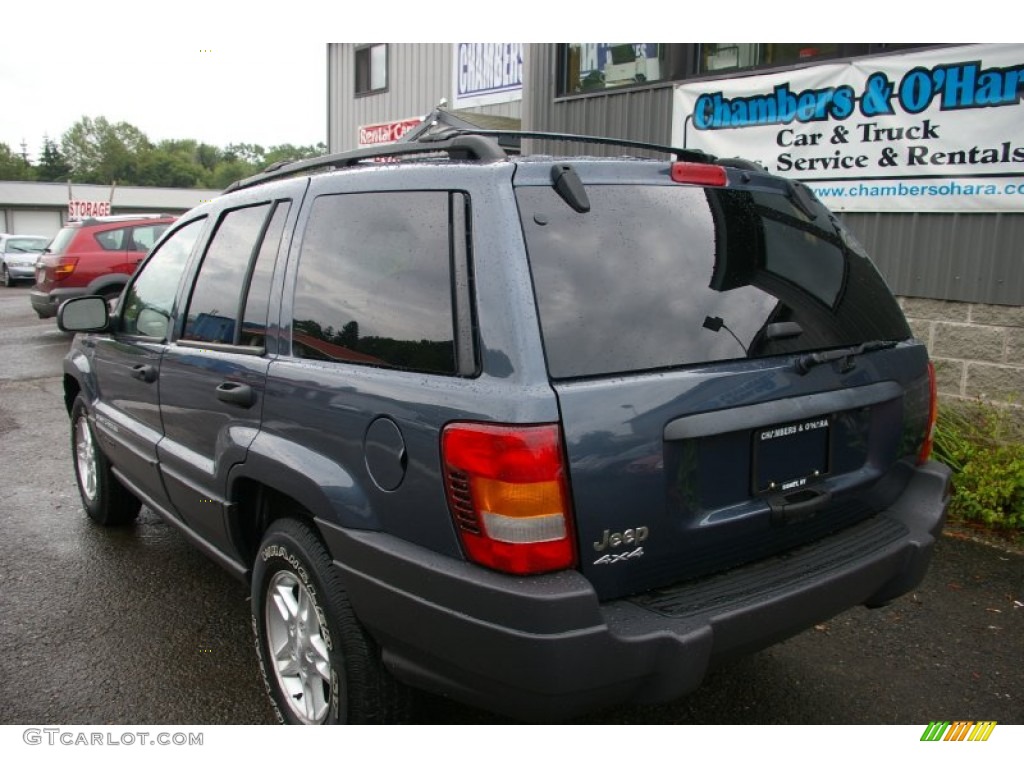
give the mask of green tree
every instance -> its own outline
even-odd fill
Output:
[[[92,118],[83,117],[62,135],[61,147],[67,161],[72,167],[72,180],[88,183],[109,184],[116,182],[126,184],[138,183],[139,160],[142,153],[153,148],[151,143],[141,130],[127,122],[111,123],[103,117]]]
[[[192,188],[205,185],[206,171],[189,157],[174,153],[165,149],[160,148],[146,151],[139,156],[134,183],[140,186],[153,186],[177,188]]]
[[[264,157],[265,151],[262,146],[253,144],[229,144],[225,151],[226,159],[237,159],[249,164],[254,167],[259,168],[265,165]]]
[[[263,158],[263,167],[282,161],[291,161],[315,157],[326,153],[326,145],[320,143],[316,145],[302,146],[297,147],[290,144],[276,145],[267,150]]]
[[[35,169],[37,179],[41,181],[66,181],[71,171],[71,167],[67,162],[56,143],[49,136],[44,134],[43,145],[38,164]]]
[[[215,189],[223,189],[238,180],[257,173],[255,167],[236,157],[226,160],[221,160],[215,168],[210,178],[209,187]]]
[[[34,179],[34,174],[32,166],[19,154],[12,152],[7,144],[0,142],[0,180],[27,181]]]

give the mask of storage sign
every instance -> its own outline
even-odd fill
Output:
[[[111,214],[111,204],[109,201],[103,202],[71,199],[68,203],[68,220],[78,220],[95,217],[108,216]]]
[[[454,65],[453,80],[453,108],[476,107],[519,100],[522,99],[523,43],[454,43],[453,48]]]
[[[807,183],[830,208],[843,211],[878,211],[989,212],[1024,211],[1024,44],[964,46],[818,66],[786,72],[680,85],[676,87],[673,121],[674,145],[702,149],[720,157],[743,157],[759,162],[771,171]]]

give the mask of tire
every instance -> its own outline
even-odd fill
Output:
[[[98,295],[102,297],[107,304],[108,310],[108,314],[113,314],[117,306],[118,301],[123,290],[123,286],[114,286],[112,287],[108,287],[98,292]]]
[[[16,281],[11,278],[9,271],[5,263],[0,265],[0,282],[6,287],[10,288],[15,286]]]
[[[77,484],[85,511],[97,523],[103,526],[112,526],[128,524],[138,516],[142,504],[113,475],[109,462],[98,446],[92,426],[89,422],[87,404],[80,394],[74,402],[71,414],[71,448]]]
[[[357,620],[325,548],[310,527],[296,519],[286,518],[274,522],[267,531],[257,555],[252,582],[252,621],[261,674],[279,721],[290,724],[363,724],[401,722],[408,717],[412,692],[393,678],[383,667],[379,649]]]

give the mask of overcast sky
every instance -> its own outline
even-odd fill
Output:
[[[56,141],[82,116],[132,123],[155,142],[165,139],[196,139],[222,148],[231,143],[308,145],[326,140],[326,40],[376,40],[406,42],[596,40],[614,35],[623,39],[694,40],[728,34],[737,38],[850,40],[899,38],[944,40],[943,35],[920,25],[936,22],[934,18],[916,19],[910,5],[902,8],[888,0],[859,0],[856,14],[848,7],[825,15],[838,23],[822,25],[821,0],[789,0],[785,13],[767,12],[763,0],[742,0],[686,6],[660,24],[656,15],[630,12],[616,5],[614,15],[595,12],[599,6],[580,3],[551,4],[550,0],[518,0],[513,4],[479,4],[457,0],[440,7],[417,3],[331,3],[326,0],[288,0],[266,3],[190,0],[159,3],[135,0],[16,0],[4,6],[0,63],[0,141],[19,153],[24,140],[30,160],[37,160],[45,133]],[[957,38],[973,37],[970,21],[957,18]],[[1016,28],[1009,24],[987,30],[1011,34]],[[972,9],[997,0],[973,0]],[[818,11],[800,14],[802,5]]]
[[[270,47],[228,39],[205,41],[180,40],[174,33],[161,37],[158,23],[154,21],[150,39],[140,32],[135,39],[127,27],[70,37],[58,43],[41,45],[40,37],[5,34],[0,49],[0,140],[18,153],[24,140],[31,161],[37,160],[45,134],[57,141],[82,116],[107,118],[111,122],[125,121],[139,128],[153,143],[165,139],[196,139],[222,148],[231,143],[308,145],[326,141],[326,44],[322,42],[276,42]],[[113,43],[97,44],[105,34]]]

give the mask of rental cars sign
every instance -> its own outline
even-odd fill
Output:
[[[422,118],[414,117],[389,122],[362,126],[358,126],[358,144],[360,148],[396,142],[407,132],[421,124]]]
[[[880,211],[987,212],[1024,211],[1024,44],[961,46],[739,78],[682,84],[675,89],[673,144],[704,150],[721,157],[742,157],[760,162],[769,170],[807,183],[831,209],[843,211]]]

